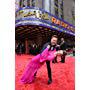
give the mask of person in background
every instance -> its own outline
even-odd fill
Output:
[[[53,59],[52,63],[58,63],[57,60],[57,55],[54,60]],[[56,50],[57,52],[60,48],[60,45],[57,44],[56,46]]]
[[[19,43],[16,43],[16,53],[18,56],[19,52]]]
[[[25,46],[23,42],[22,45],[22,54],[25,54]]]
[[[75,56],[75,47],[73,47],[73,56]]]
[[[65,38],[61,38],[60,49],[61,51],[62,49],[63,53],[61,56],[61,61],[59,62],[64,63],[65,63],[65,59],[66,55],[67,44],[64,39]]]

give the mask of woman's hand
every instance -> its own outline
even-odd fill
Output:
[[[50,45],[48,45],[47,47],[49,50],[50,46]]]
[[[55,57],[56,57],[58,53],[56,52],[54,53]]]

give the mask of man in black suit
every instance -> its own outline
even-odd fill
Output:
[[[65,63],[65,59],[66,53],[67,45],[64,39],[65,38],[61,38],[60,49],[61,50],[63,50],[63,54],[61,56],[61,61],[59,62],[64,63]]]
[[[49,44],[50,46],[49,50],[54,50],[57,44],[58,37],[56,36],[58,35],[54,35],[51,37],[51,41],[45,44],[44,45],[40,52],[41,54],[45,48],[46,49]],[[48,79],[49,77],[48,84],[50,84],[52,83],[52,76],[51,72],[50,61],[46,61],[47,68],[48,74]],[[35,75],[36,77],[36,74]]]

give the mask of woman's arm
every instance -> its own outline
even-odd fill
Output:
[[[54,51],[51,51],[48,56],[47,59],[47,60],[51,61],[55,59],[53,58],[55,58],[57,54],[55,49]]]

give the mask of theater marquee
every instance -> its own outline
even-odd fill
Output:
[[[27,8],[23,8],[17,11],[16,14],[16,26],[20,24],[30,23],[28,24],[32,23],[30,24],[42,25],[46,25],[55,29],[65,31],[63,32],[69,33],[74,35],[75,30],[74,26],[73,26],[66,22],[60,19],[45,11],[40,9],[34,8],[29,8],[31,7]]]

